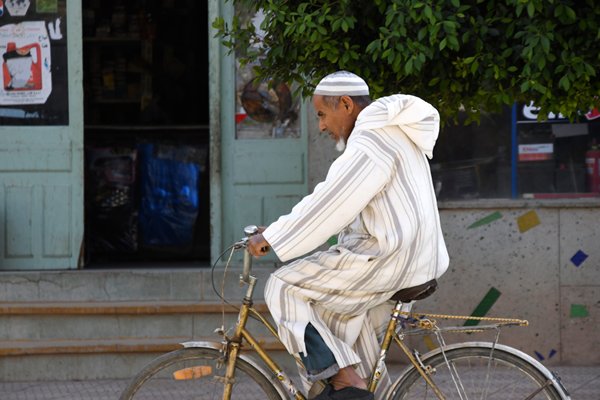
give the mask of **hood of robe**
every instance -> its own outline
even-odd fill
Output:
[[[440,119],[438,111],[430,104],[419,98],[411,95],[398,94],[390,96],[383,97],[373,102],[363,110],[359,114],[355,124],[354,131],[376,129],[383,128],[389,126],[398,126],[423,153],[430,159],[433,157],[433,149],[439,133]]]

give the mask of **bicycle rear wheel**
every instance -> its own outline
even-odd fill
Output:
[[[130,383],[121,396],[120,400],[171,399],[183,400],[192,399],[222,399],[224,385],[220,377],[224,377],[227,366],[223,361],[222,354],[219,350],[211,348],[183,348],[163,355],[154,360],[143,369]],[[232,391],[231,399],[236,400],[240,399],[249,400],[282,399],[271,381],[260,371],[245,360],[238,358],[236,363],[235,380]]]
[[[512,353],[495,347],[493,354],[490,347],[469,346],[456,348],[445,351],[447,363],[442,352],[422,359],[423,365],[433,368],[431,378],[447,399],[523,400],[531,398],[537,400],[557,400],[562,398],[552,381],[537,367],[527,360]],[[391,389],[389,399],[395,400],[424,399],[437,399],[436,395],[414,367],[397,381]]]

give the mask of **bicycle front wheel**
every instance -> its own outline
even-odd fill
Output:
[[[456,399],[514,400],[535,399],[557,400],[562,398],[551,380],[537,367],[527,360],[510,352],[497,348],[492,351],[490,347],[470,346],[456,348],[445,351],[445,358],[443,353],[435,354],[422,360],[423,365],[430,371],[430,377],[440,390],[447,400]],[[389,399],[400,400],[417,399],[421,400],[438,398],[414,367],[395,383],[390,392]]]
[[[130,383],[121,396],[120,400],[171,399],[183,400],[192,399],[222,399],[224,387],[223,380],[227,366],[223,359],[223,355],[218,349],[208,348],[184,348],[163,355],[154,360],[143,369]],[[260,371],[245,360],[239,358],[236,362],[235,379],[232,391],[231,399],[235,400],[242,399],[247,400],[282,399],[272,382]]]

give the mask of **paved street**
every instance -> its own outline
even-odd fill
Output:
[[[118,399],[120,392],[128,382],[121,380],[95,380],[91,381],[63,381],[41,382],[26,382],[0,383],[0,400],[54,400],[58,399],[65,400],[99,400]],[[600,366],[594,367],[563,367],[550,368],[558,373],[574,400],[600,400]]]

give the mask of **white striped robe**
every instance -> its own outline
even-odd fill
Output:
[[[332,164],[325,180],[293,208],[290,214],[281,217],[264,231],[263,235],[281,260],[286,261],[299,257],[316,248],[338,232],[338,243],[329,249],[292,262],[271,274],[265,290],[265,299],[277,325],[280,336],[289,353],[305,353],[304,332],[308,322],[314,326],[333,353],[340,368],[359,363],[358,373],[364,378],[368,377],[378,354],[377,333],[385,327],[391,306],[388,300],[399,289],[415,286],[440,276],[448,267],[448,256],[442,234],[427,156],[431,157],[439,129],[439,114],[431,105],[414,96],[394,95],[377,100],[360,113],[343,154]]]

